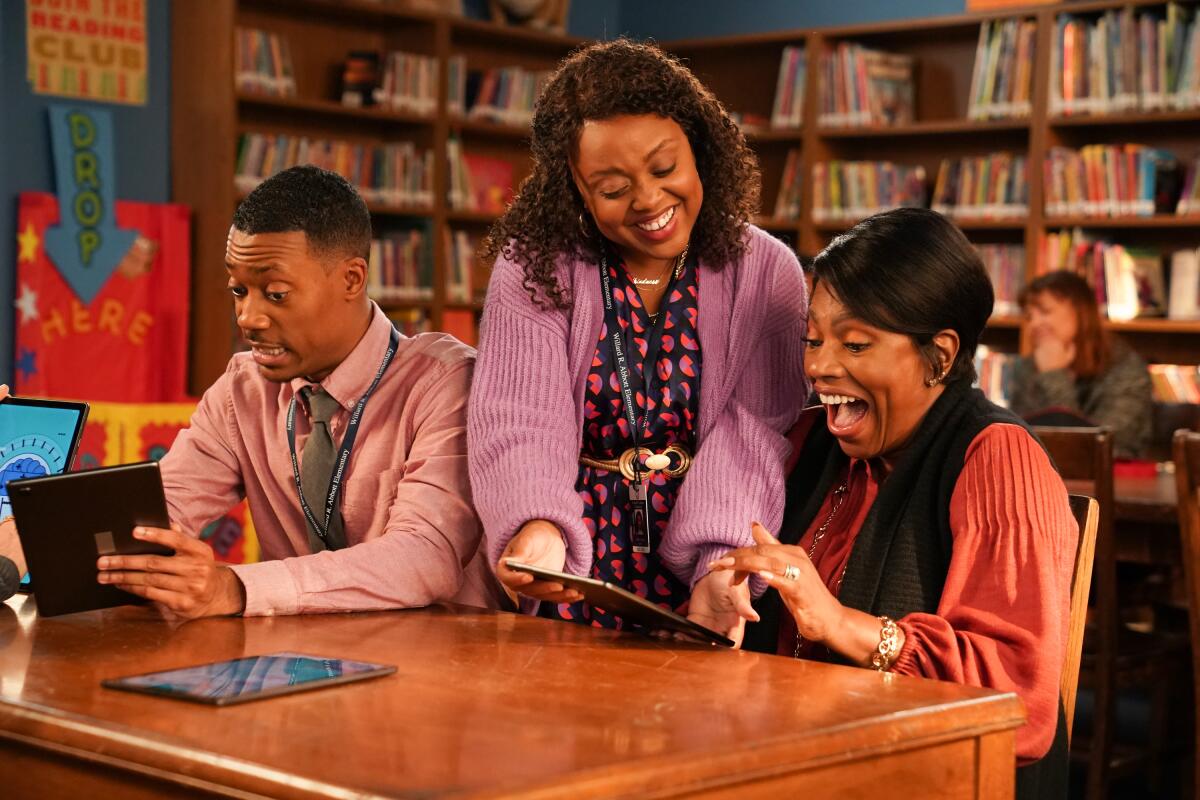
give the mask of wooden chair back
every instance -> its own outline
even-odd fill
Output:
[[[1070,602],[1069,625],[1066,641],[1066,649],[1060,681],[1060,694],[1066,715],[1068,746],[1073,728],[1073,717],[1078,691],[1079,675],[1091,582],[1096,536],[1099,523],[1099,505],[1095,499],[1087,496],[1073,494],[1069,497],[1071,509],[1079,530],[1077,550],[1072,576]]]
[[[1192,643],[1194,688],[1197,692],[1196,697],[1200,698],[1200,637],[1200,433],[1179,429],[1173,436],[1173,454],[1177,491],[1177,503],[1184,570],[1188,599],[1190,636]],[[1196,758],[1196,787],[1200,787],[1200,758]],[[1196,723],[1200,727],[1200,701],[1195,705]],[[1197,742],[1197,754],[1200,755],[1200,738]]]

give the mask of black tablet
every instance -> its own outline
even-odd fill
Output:
[[[219,706],[228,705],[389,675],[396,672],[395,666],[334,658],[325,658],[292,653],[278,653],[249,657],[121,678],[103,680],[102,685],[108,688],[151,694]]]
[[[97,581],[97,557],[112,554],[150,554],[173,555],[173,551],[160,545],[133,539],[132,530],[138,526],[169,528],[169,519],[157,461],[66,474],[15,480],[8,487],[20,539],[30,572],[37,578],[34,591],[40,616],[48,616],[142,602],[141,598]]]
[[[11,397],[0,402],[0,520],[8,518],[12,513],[7,487],[10,480],[60,474],[66,472],[73,463],[86,420],[89,406],[85,403]]]
[[[733,647],[735,643],[726,637],[609,582],[559,572],[525,564],[510,559],[505,562],[511,570],[532,574],[539,579],[558,583],[581,593],[587,602],[625,620],[634,625],[635,629],[651,633],[660,632],[679,634],[699,641]]]

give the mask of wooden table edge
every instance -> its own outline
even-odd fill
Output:
[[[646,793],[648,784],[688,768],[691,778],[665,795],[744,783],[836,765],[886,752],[906,752],[966,738],[976,738],[1019,727],[1026,719],[1020,699],[1010,693],[919,708],[864,722],[860,721],[755,743],[723,753],[695,752],[673,756],[645,756],[614,771],[610,766],[589,768],[543,781],[478,790],[466,787],[446,790],[445,796],[474,797],[556,797],[568,790],[580,796],[665,796]],[[169,737],[46,706],[0,697],[0,740],[107,766],[156,779],[234,797],[357,798],[428,795],[428,791],[416,789],[396,795],[373,794],[364,789],[307,778],[296,773],[171,741]],[[973,710],[959,723],[927,735],[822,753],[797,762],[786,757],[813,737],[870,726],[908,722],[962,712],[964,705]]]

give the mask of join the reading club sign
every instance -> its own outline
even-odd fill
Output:
[[[26,0],[26,31],[28,80],[34,93],[128,104],[145,105],[147,93],[147,37],[145,0]]]

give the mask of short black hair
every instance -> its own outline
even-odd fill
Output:
[[[287,169],[265,180],[238,205],[233,217],[233,227],[246,234],[301,232],[305,234],[310,248],[316,253],[368,258],[372,235],[370,214],[364,201],[352,185],[339,174],[313,166],[303,165]]]
[[[975,380],[974,356],[981,335],[994,307],[994,290],[978,252],[954,224],[937,212],[916,208],[901,208],[871,216],[836,238],[813,260],[814,287],[824,281],[853,316],[875,327],[911,337],[937,374],[939,367],[931,340],[940,330],[954,330],[960,339],[960,349],[944,381]]]

